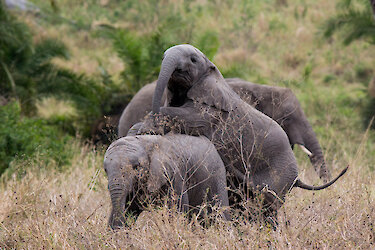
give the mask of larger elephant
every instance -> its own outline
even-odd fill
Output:
[[[324,182],[328,182],[331,177],[330,172],[327,167],[321,147],[313,130],[304,113],[298,100],[294,94],[290,89],[286,88],[255,84],[238,78],[230,78],[225,79],[228,84],[244,101],[253,106],[258,110],[275,120],[285,131],[289,139],[290,144],[292,147],[296,144],[300,146],[308,156],[317,174]],[[118,128],[118,133],[119,137],[126,136],[129,130],[132,126],[140,121],[151,111],[152,99],[156,85],[156,80],[155,82],[145,85],[133,98],[123,112],[119,121]],[[164,103],[166,98],[166,92],[164,92],[161,103]]]
[[[142,195],[146,193],[172,193],[171,198],[176,197],[179,210],[185,212],[195,209],[206,200],[213,205],[228,207],[228,199],[225,168],[221,159],[211,142],[206,138],[175,134],[170,134],[164,136],[152,135],[130,136],[121,138],[112,143],[107,150],[104,159],[104,168],[108,176],[108,186],[112,203],[112,209],[109,221],[109,225],[113,228],[121,227],[126,220],[126,214],[132,214],[137,217],[144,208]],[[230,219],[228,213],[224,212],[224,218]]]
[[[165,53],[153,98],[152,115],[145,120],[139,133],[154,133],[161,130],[165,132],[171,130],[193,135],[203,135],[212,140],[227,169],[229,183],[233,189],[238,189],[240,185],[245,184],[244,199],[250,198],[246,195],[255,192],[263,192],[263,205],[267,214],[274,214],[281,205],[287,192],[293,187],[298,187],[315,190],[327,187],[335,182],[341,175],[323,186],[315,187],[304,184],[298,177],[298,170],[296,161],[287,136],[283,129],[271,118],[260,112],[240,98],[227,84],[217,67],[201,52],[196,48],[190,45],[179,45],[168,49]],[[161,99],[166,88],[167,94],[165,106],[161,108]]]

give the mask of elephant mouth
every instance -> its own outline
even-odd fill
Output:
[[[187,93],[192,86],[192,81],[188,73],[188,72],[183,71],[175,70],[170,79],[168,83],[168,90],[170,91],[171,95],[169,106],[174,107],[179,107],[183,105],[186,102],[187,98]]]

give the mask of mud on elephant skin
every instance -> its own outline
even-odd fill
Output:
[[[296,161],[287,136],[283,129],[271,118],[260,112],[240,98],[226,82],[217,67],[207,59],[205,55],[196,48],[190,45],[179,45],[168,49],[165,53],[153,98],[153,114],[146,119],[140,133],[152,132],[161,127],[163,131],[173,130],[193,135],[204,135],[212,141],[225,165],[228,175],[228,183],[234,191],[242,181],[247,181],[249,189],[256,191],[268,190],[265,196],[263,206],[265,211],[273,213],[282,205],[286,193],[293,187],[318,190],[329,186],[335,182],[338,178],[320,187],[313,187],[303,183],[298,177],[298,170]],[[165,106],[161,108],[161,100],[165,89],[167,89]],[[159,123],[155,122],[161,117],[170,121]]]
[[[109,224],[113,229],[118,228],[126,224],[126,214],[133,214],[136,218],[145,208],[145,197],[154,197],[169,194],[169,198],[175,198],[178,209],[185,212],[191,211],[196,212],[198,206],[207,201],[212,206],[228,207],[228,199],[225,168],[221,159],[211,142],[206,138],[175,134],[169,134],[164,136],[154,135],[129,136],[121,138],[111,144],[107,150],[104,159],[104,168],[108,177],[108,186],[111,198],[112,208]],[[223,211],[224,219],[230,219],[228,211]]]
[[[237,78],[227,78],[226,81],[231,88],[246,102],[273,119],[283,128],[287,135],[290,143],[292,147],[296,144],[301,146],[302,150],[307,154],[318,176],[326,183],[332,178],[329,170],[326,165],[322,150],[317,138],[312,128],[305,115],[297,98],[291,90],[287,88],[256,84]],[[122,114],[118,126],[118,131],[119,137],[126,136],[130,128],[135,124],[141,121],[152,109],[152,98],[156,86],[156,82],[145,85],[133,98]],[[166,98],[166,92],[164,92],[161,103],[164,103]]]

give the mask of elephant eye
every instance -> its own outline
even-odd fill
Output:
[[[190,58],[192,63],[196,63],[197,61],[197,59],[195,57],[191,56],[191,58]]]

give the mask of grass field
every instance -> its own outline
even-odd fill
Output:
[[[189,221],[182,215],[164,208],[147,212],[130,228],[114,232],[108,229],[107,224],[110,208],[110,201],[105,173],[102,166],[104,150],[83,142],[78,138],[66,145],[73,153],[71,164],[58,171],[55,161],[46,161],[37,155],[31,160],[23,161],[18,159],[11,164],[13,169],[29,167],[23,177],[3,175],[0,184],[0,248],[27,248],[88,249],[107,248],[164,249],[178,248],[241,249],[265,248],[292,249],[339,249],[348,248],[371,249],[375,247],[375,134],[373,130],[365,130],[370,125],[364,122],[362,111],[369,101],[367,86],[375,72],[375,46],[365,41],[356,41],[348,46],[343,46],[340,32],[329,39],[324,39],[321,35],[325,20],[335,14],[337,1],[289,1],[275,0],[259,1],[183,0],[147,1],[88,1],[56,0],[60,15],[65,21],[37,17],[31,14],[19,16],[33,29],[35,41],[44,37],[53,37],[65,42],[70,49],[72,58],[68,61],[55,60],[57,64],[96,79],[100,77],[98,66],[103,64],[114,79],[120,81],[124,65],[113,49],[110,41],[98,35],[99,24],[109,24],[128,29],[140,35],[144,35],[163,25],[170,25],[169,18],[176,27],[167,34],[178,43],[196,41],[205,31],[216,32],[220,45],[213,61],[226,77],[240,77],[253,82],[289,87],[297,96],[323,148],[327,164],[334,177],[345,166],[350,165],[348,173],[329,189],[314,192],[297,189],[291,191],[279,214],[279,227],[275,232],[258,224],[244,221],[225,222],[219,221],[205,229],[194,220]],[[310,184],[321,184],[307,158],[299,149],[294,149],[300,171],[300,178]],[[74,113],[68,102],[47,99],[38,104],[38,115],[43,118],[60,110]],[[51,11],[49,1],[33,0],[44,11]]]
[[[242,221],[227,222],[219,221],[208,228],[203,228],[196,220],[189,221],[182,215],[164,208],[143,213],[133,227],[113,232],[106,226],[110,209],[110,202],[105,175],[102,166],[102,155],[89,147],[78,144],[72,146],[77,149],[70,170],[63,173],[31,169],[22,180],[12,179],[7,181],[6,186],[2,185],[0,196],[2,202],[0,206],[1,235],[0,244],[10,248],[88,248],[92,249],[103,248],[167,249],[174,248],[215,248],[220,249],[261,248],[274,247],[283,249],[288,248],[356,248],[371,249],[375,243],[374,221],[375,217],[375,205],[374,174],[362,160],[368,153],[363,145],[358,148],[358,154],[347,157],[351,166],[346,176],[328,190],[314,192],[296,189],[292,190],[279,214],[279,228],[274,231],[259,224]],[[307,162],[300,165],[302,179],[312,183],[317,179]],[[329,164],[335,174],[343,165],[343,159]],[[364,144],[368,139],[364,137]]]

